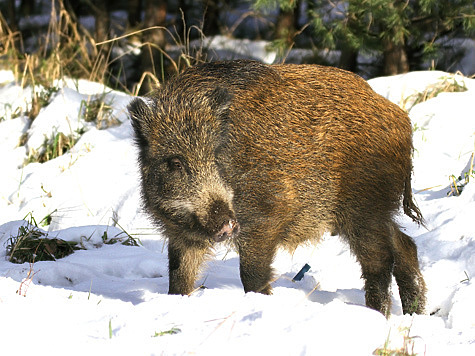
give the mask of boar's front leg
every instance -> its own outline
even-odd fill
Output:
[[[272,290],[270,283],[273,277],[273,270],[271,266],[274,259],[277,247],[277,243],[270,239],[264,236],[260,237],[254,236],[241,236],[245,234],[241,234],[240,240],[238,244],[240,259],[240,276],[245,292],[256,292],[264,294],[271,294]]]
[[[195,288],[194,284],[198,274],[200,267],[204,260],[205,256],[208,251],[208,248],[195,246],[182,243],[175,243],[170,238],[168,246],[169,270],[169,294],[175,294],[188,295],[192,293]]]

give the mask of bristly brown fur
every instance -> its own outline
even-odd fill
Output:
[[[340,69],[313,65],[266,65],[253,61],[239,60],[209,63],[192,67],[170,81],[147,100],[135,99],[129,108],[139,150],[144,205],[156,223],[162,226],[169,242],[169,293],[186,294],[192,293],[200,266],[216,241],[232,240],[240,255],[240,272],[244,290],[270,294],[273,275],[271,263],[279,246],[292,248],[308,240],[318,240],[324,231],[330,231],[346,240],[361,266],[365,286],[367,306],[386,314],[390,307],[389,285],[393,274],[398,284],[404,312],[424,312],[425,285],[419,269],[416,246],[410,237],[401,232],[393,220],[401,207],[415,222],[422,222],[422,214],[413,202],[410,183],[412,166],[412,128],[407,113],[375,92],[362,78]]]

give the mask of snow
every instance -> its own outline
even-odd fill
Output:
[[[205,48],[213,48],[210,54],[210,58],[222,59],[220,60],[227,59],[231,60],[233,59],[244,58],[257,60],[258,59],[265,63],[270,64],[274,63],[278,52],[269,49],[269,42],[262,40],[236,39],[232,39],[222,35],[215,36],[204,38],[202,44],[200,40],[196,40],[191,43],[192,47],[199,48],[201,44]]]
[[[243,292],[239,275],[237,254],[219,245],[215,256],[208,262],[198,283],[207,286],[188,297],[167,295],[168,283],[166,243],[141,209],[135,147],[126,111],[129,96],[87,81],[64,80],[55,84],[58,89],[30,126],[26,115],[11,115],[26,112],[31,104],[31,88],[22,88],[14,82],[12,72],[0,71],[0,161],[0,337],[3,351],[58,355],[79,355],[104,352],[121,355],[243,354],[296,355],[370,355],[377,350],[404,348],[420,355],[469,355],[475,352],[475,228],[473,222],[475,210],[475,185],[470,181],[459,196],[449,195],[452,174],[456,177],[469,170],[475,146],[475,79],[455,77],[469,89],[463,92],[445,93],[411,107],[411,95],[451,75],[443,72],[418,72],[369,80],[374,89],[391,100],[408,108],[414,127],[414,167],[413,186],[415,198],[427,221],[427,230],[401,215],[399,224],[418,244],[421,267],[428,288],[428,315],[402,315],[397,286],[393,283],[393,304],[389,320],[365,307],[360,268],[346,246],[338,238],[326,235],[318,246],[301,246],[291,255],[283,251],[278,254],[274,266],[279,277],[274,283],[274,295],[268,296]],[[84,248],[61,260],[14,264],[6,258],[6,246],[10,237],[17,235],[20,226],[27,226],[30,212],[38,223],[50,213],[52,222],[40,229],[49,236],[80,243]],[[45,139],[59,132],[69,135],[84,131],[72,149],[62,156],[44,163],[23,164],[30,150],[39,150]],[[92,98],[110,103],[120,124],[101,130],[83,118],[84,103]],[[142,241],[139,247],[104,244],[102,236],[125,237],[124,230]],[[292,278],[306,262],[312,267],[300,282],[291,282]],[[25,145],[19,146],[20,138],[26,134]]]

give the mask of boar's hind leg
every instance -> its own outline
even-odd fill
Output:
[[[385,227],[385,224],[376,224],[372,226],[368,223],[366,226],[357,228],[350,232],[344,234],[349,241],[350,247],[361,266],[362,272],[362,276],[365,281],[365,295],[366,305],[371,308],[379,311],[386,316],[390,309],[390,298],[389,289],[392,278],[392,273],[394,261],[389,229]]]
[[[425,283],[419,268],[416,245],[410,237],[402,232],[395,226],[393,237],[395,263],[393,272],[399,289],[399,293],[404,313],[415,313],[419,314],[424,313],[426,299],[425,296],[426,288]]]
[[[174,244],[172,240],[169,240],[168,250],[169,266],[169,294],[177,294],[188,295],[192,293],[195,288],[194,286],[200,267],[204,260],[205,256],[209,249],[207,248],[192,246],[187,246],[183,244]]]
[[[245,292],[256,292],[264,294],[271,294],[272,290],[270,283],[273,277],[273,271],[271,266],[277,249],[277,243],[275,243],[270,239],[260,239],[255,236],[248,239],[240,239],[239,247],[240,263],[240,276]]]

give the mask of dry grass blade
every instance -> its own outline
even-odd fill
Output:
[[[373,355],[384,356],[416,356],[419,354],[415,352],[415,340],[421,338],[417,336],[409,336],[411,330],[411,326],[403,328],[400,328],[399,331],[403,339],[403,345],[397,348],[391,347],[390,343],[390,333],[388,336],[383,347],[377,348],[373,353]]]
[[[454,75],[447,76],[445,77],[441,77],[439,81],[428,86],[421,92],[416,93],[409,96],[401,101],[401,107],[408,111],[408,112],[416,105],[431,99],[434,98],[441,93],[463,92],[468,90],[464,81],[463,80],[458,80],[456,76],[463,78],[463,76],[461,73],[457,73]]]
[[[48,28],[46,34],[38,37],[39,48],[35,53],[23,54],[20,34],[11,31],[0,13],[0,39],[2,44],[0,51],[5,67],[12,68],[17,81],[22,81],[22,86],[40,84],[44,86],[49,86],[56,80],[60,80],[67,76],[75,78],[83,78],[98,82],[104,83],[109,75],[108,67],[111,47],[98,47],[89,32],[77,22],[73,15],[68,12],[62,0],[50,2],[52,4]],[[25,79],[24,74],[28,74]]]
[[[23,46],[21,36],[19,32],[15,32],[10,29],[5,18],[0,11],[0,63],[3,67],[7,67],[11,69],[14,74],[15,78],[18,78],[21,74],[22,71],[20,63],[21,53],[18,49],[18,47],[22,48]]]

